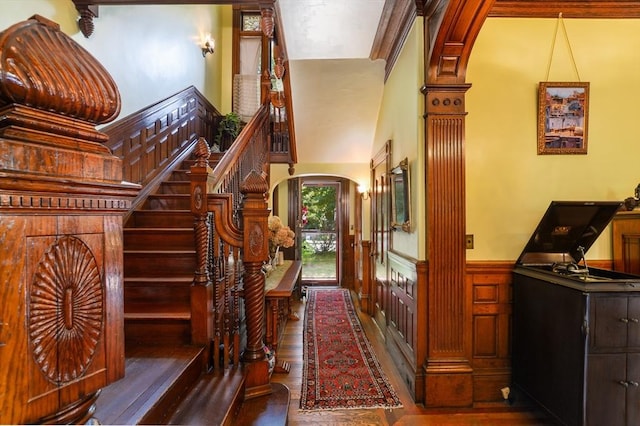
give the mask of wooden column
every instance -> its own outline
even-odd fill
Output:
[[[265,174],[253,170],[245,179],[240,190],[245,197],[242,210],[244,241],[243,245],[244,283],[244,297],[246,313],[247,344],[243,357],[246,366],[247,376],[245,397],[250,398],[271,393],[271,388],[268,363],[265,358],[264,345],[265,305],[265,276],[262,272],[262,264],[268,257],[268,236],[265,232],[268,228],[268,221],[269,211],[265,195],[268,191],[269,187]]]
[[[464,146],[464,97],[469,84],[452,85],[433,85],[425,86],[427,116],[426,159],[427,193],[427,256],[429,265],[427,298],[428,304],[428,351],[426,365],[425,406],[470,406],[473,401],[472,369],[470,363],[470,322],[468,302],[465,293],[465,169]]]
[[[194,226],[197,266],[194,276],[194,280],[190,290],[191,312],[191,339],[193,344],[208,347],[213,338],[214,311],[213,300],[213,283],[208,271],[208,259],[210,247],[210,228],[207,198],[207,180],[210,167],[208,160],[210,153],[209,147],[205,139],[201,137],[198,141],[194,153],[197,161],[190,168],[190,179],[191,211],[194,216]],[[207,354],[206,359],[210,359],[210,354]],[[214,363],[220,358],[214,358]]]

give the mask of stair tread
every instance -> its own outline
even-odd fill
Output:
[[[286,425],[290,401],[290,390],[286,385],[279,383],[272,383],[272,394],[250,399],[244,401],[238,415],[235,419],[235,424],[242,425]]]
[[[157,214],[161,214],[165,215],[174,214],[187,214],[192,215],[192,211],[185,209],[149,209],[144,208],[134,211],[134,215],[135,213],[139,213],[150,214],[148,213]]]
[[[230,424],[229,420],[236,414],[228,411],[235,409],[243,398],[244,386],[244,375],[242,369],[232,368],[217,373],[204,374],[195,386],[183,400],[167,423],[182,425],[217,425]]]
[[[191,346],[136,346],[126,350],[125,377],[103,389],[96,403],[96,409],[94,416],[101,424],[120,425],[127,425],[140,424],[148,413],[160,403],[162,398],[188,369],[201,368],[202,348]]]
[[[135,312],[125,312],[124,316],[125,320],[156,319],[181,320],[190,320],[191,316],[189,311],[181,310],[177,309],[173,310],[165,309],[155,312],[151,312],[147,311],[143,312],[135,311],[134,307],[130,307]]]
[[[159,277],[150,277],[146,276],[136,277],[125,277],[124,282],[128,284],[141,283],[139,284],[164,282],[169,283],[189,283],[193,281],[193,275],[188,276],[181,276]]]
[[[191,254],[195,253],[195,247],[193,250],[183,249],[172,249],[168,250],[164,249],[129,249],[131,250],[124,249],[124,253],[134,254],[149,253],[162,253],[183,254],[187,254],[191,253]]]
[[[123,228],[124,232],[141,232],[139,231],[146,232],[193,232],[195,228],[183,227],[179,228],[167,227],[132,227],[131,226]]]
[[[159,210],[153,209],[141,208],[134,211],[133,214],[141,212],[146,213],[154,212],[157,213],[170,213],[174,214],[177,213],[182,214],[187,213],[191,214],[191,210],[187,209],[167,209]]]

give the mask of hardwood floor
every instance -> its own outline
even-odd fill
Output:
[[[376,409],[360,409],[314,412],[299,412],[302,371],[303,347],[303,323],[305,304],[301,301],[295,301],[292,310],[298,314],[300,321],[289,321],[278,349],[279,358],[290,363],[291,367],[289,374],[273,374],[272,382],[281,383],[289,387],[291,394],[288,421],[288,425],[360,425],[435,426],[472,425],[511,426],[554,425],[539,412],[497,404],[495,408],[484,408],[480,410],[428,410],[414,404],[404,383],[399,380],[395,367],[384,348],[377,328],[369,316],[359,312],[360,320],[384,370],[402,401],[404,408],[392,410]]]

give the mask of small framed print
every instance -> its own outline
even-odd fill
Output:
[[[540,82],[538,93],[538,154],[587,154],[589,82]]]

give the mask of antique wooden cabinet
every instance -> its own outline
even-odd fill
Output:
[[[606,227],[618,208],[618,203],[591,203],[553,202],[547,211],[516,265],[513,282],[513,390],[523,392],[540,405],[563,425],[640,425],[640,276],[620,272],[589,267],[583,255]]]

